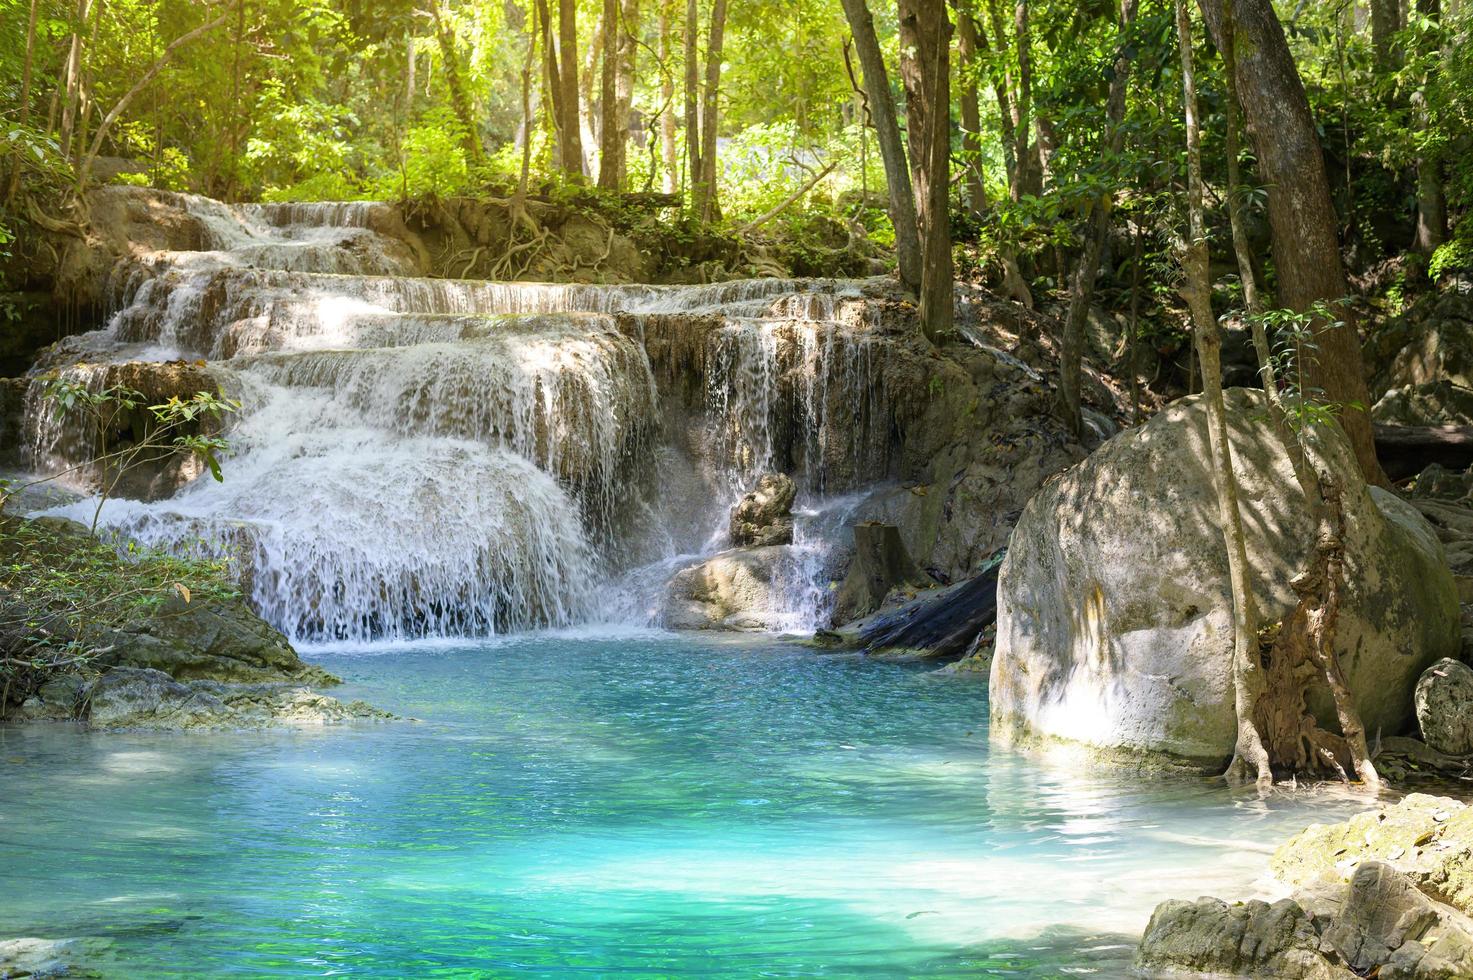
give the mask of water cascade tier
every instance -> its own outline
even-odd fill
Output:
[[[98,391],[124,382],[155,399],[213,387],[242,405],[224,425],[231,448],[220,483],[180,460],[102,506],[101,523],[145,544],[236,557],[244,588],[264,615],[296,640],[318,641],[484,634],[644,613],[628,590],[679,558],[722,548],[727,511],[760,472],[782,468],[798,478],[812,513],[833,515],[826,502],[893,474],[896,421],[865,297],[869,282],[763,279],[685,286],[504,283],[423,278],[416,245],[388,205],[357,203],[228,206],[200,197],[151,193],[189,233],[158,248],[136,248],[110,274],[113,311],[102,330],[65,339],[43,355],[28,393],[24,431],[35,466],[95,493],[101,475],[84,464],[104,449],[109,435],[62,413],[44,395],[45,378],[60,376]],[[793,550],[792,610],[813,619],[823,601],[812,580],[824,547],[801,532]],[[90,520],[96,501],[81,501],[66,512]]]

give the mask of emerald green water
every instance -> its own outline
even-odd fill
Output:
[[[813,653],[771,639],[734,641],[639,634],[607,637],[548,635],[492,642],[317,654],[314,658],[351,681],[344,694],[362,697],[419,721],[337,729],[194,735],[86,734],[65,726],[0,729],[0,936],[100,938],[91,966],[109,977],[316,976],[1120,976],[1153,905],[1166,896],[1247,895],[1268,861],[1263,849],[1314,819],[1334,819],[1358,806],[1341,801],[1257,801],[1203,780],[1162,782],[1049,770],[987,748],[985,684],[930,676],[923,669]]]

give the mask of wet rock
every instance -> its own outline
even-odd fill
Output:
[[[8,978],[77,977],[93,977],[101,975],[87,965],[108,947],[108,942],[98,939],[64,939],[58,940],[29,937],[0,941],[0,977]]]
[[[783,545],[726,551],[678,572],[668,582],[659,617],[661,624],[671,629],[762,630],[774,628],[777,622],[782,569],[788,551]]]
[[[764,546],[790,544],[793,539],[792,505],[796,497],[796,485],[790,477],[781,473],[767,473],[760,477],[755,488],[743,496],[733,509],[730,524],[730,534],[733,544],[740,546]]]
[[[1320,951],[1320,936],[1311,917],[1292,899],[1284,899],[1271,905],[1261,901],[1231,904],[1212,897],[1194,901],[1170,900],[1157,906],[1137,950],[1136,968],[1153,973],[1288,977],[1321,980],[1354,976]]]
[[[1419,727],[1428,746],[1446,755],[1467,755],[1473,752],[1473,669],[1459,661],[1444,657],[1423,673],[1415,688],[1414,704]]]
[[[999,580],[997,646],[989,685],[993,736],[1006,743],[1062,739],[1099,755],[1217,770],[1231,757],[1236,732],[1231,678],[1232,630],[1227,567],[1208,456],[1205,408],[1195,396],[1172,404],[1147,423],[1109,441],[1087,460],[1048,485],[1030,501],[1015,529]],[[1368,731],[1398,732],[1410,721],[1413,685],[1425,666],[1460,649],[1458,592],[1433,529],[1410,505],[1361,481],[1347,443],[1337,429],[1326,429],[1315,460],[1344,486],[1346,579],[1336,640],[1340,660]],[[1229,435],[1238,468],[1253,589],[1266,621],[1281,619],[1294,608],[1288,582],[1305,567],[1313,537],[1300,490],[1268,420],[1260,395],[1235,388],[1227,393]],[[1311,705],[1324,719],[1334,717],[1327,701]]]
[[[88,689],[89,724],[93,729],[172,730],[254,728],[293,724],[327,724],[358,720],[386,720],[394,717],[359,700],[348,703],[299,687],[268,684],[230,685],[204,681],[178,682],[161,671],[144,668],[119,667],[105,673]]]
[[[177,437],[208,436],[218,432],[224,419],[205,413],[171,431],[163,448],[150,450],[123,466],[94,462],[145,442],[159,425],[149,406],[164,404],[172,398],[187,400],[199,393],[220,394],[220,383],[204,364],[184,361],[160,362],[135,361],[109,364],[73,364],[60,368],[56,374],[63,380],[83,385],[92,392],[123,388],[139,393],[136,406],[108,412],[101,420],[83,412],[67,412],[44,396],[48,377],[33,378],[26,393],[29,439],[36,448],[36,463],[49,470],[71,470],[70,482],[108,488],[110,496],[150,501],[166,498],[205,472],[205,462],[192,451],[170,448]]]

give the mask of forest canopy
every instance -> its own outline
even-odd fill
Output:
[[[887,210],[883,107],[866,94],[865,45],[852,27],[857,12],[871,23],[901,137],[914,155],[922,131],[908,87],[906,57],[922,43],[904,36],[907,9],[938,27],[945,107],[934,114],[949,224],[962,275],[981,274],[1003,284],[1016,299],[1063,286],[1101,211],[1113,211],[1113,227],[1133,229],[1138,255],[1112,257],[1118,272],[1133,264],[1156,300],[1164,294],[1184,179],[1182,91],[1174,9],[1159,0],[1125,3],[959,0],[948,6],[803,0],[785,4],[708,0],[0,0],[0,70],[8,227],[25,214],[20,191],[109,181],[196,192],[225,200],[406,199],[425,195],[628,192],[679,195],[697,219],[735,229],[768,213],[830,215],[887,246],[895,240]],[[1473,46],[1467,42],[1473,15],[1459,0],[1284,3],[1276,10],[1310,103],[1351,274],[1367,274],[1385,259],[1409,253],[1396,282],[1435,279],[1473,267],[1473,227],[1460,220],[1473,198]],[[1227,201],[1241,201],[1247,221],[1262,225],[1269,186],[1247,139],[1234,139],[1239,184],[1229,186],[1228,93],[1221,55],[1204,29],[1196,37],[1210,233],[1225,236]],[[1259,269],[1272,292],[1275,268]]]

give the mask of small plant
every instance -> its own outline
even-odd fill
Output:
[[[1282,309],[1271,309],[1242,316],[1243,321],[1251,326],[1255,321],[1262,325],[1270,340],[1270,363],[1277,383],[1279,399],[1286,423],[1296,435],[1331,422],[1345,409],[1363,409],[1362,405],[1328,400],[1323,389],[1313,385],[1309,379],[1309,370],[1320,350],[1316,338],[1321,330],[1345,327],[1334,308],[1344,302],[1332,303],[1320,300],[1305,312]]]
[[[229,448],[225,439],[202,429],[200,423],[206,420],[216,421],[239,408],[239,403],[204,390],[185,398],[173,396],[163,403],[147,405],[145,395],[123,384],[94,390],[83,382],[63,377],[54,377],[44,382],[43,399],[53,410],[72,419],[96,441],[91,458],[45,478],[22,485],[0,484],[0,512],[19,491],[81,471],[95,471],[100,479],[90,530],[95,534],[102,508],[128,474],[183,451],[200,460],[218,482],[224,479],[219,457]],[[110,445],[111,435],[128,415],[142,411],[146,414],[140,432],[129,444],[117,447]]]

